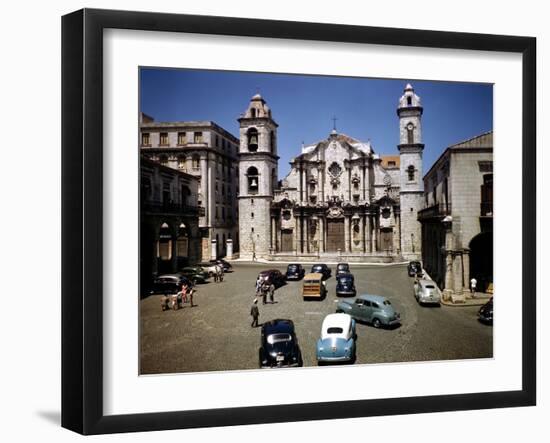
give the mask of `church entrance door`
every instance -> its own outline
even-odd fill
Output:
[[[338,219],[327,219],[327,237],[326,252],[335,252],[339,249],[344,252],[345,248],[344,218],[340,218]]]
[[[382,228],[380,234],[381,250],[384,251],[392,250],[393,248],[393,233],[392,228]]]
[[[293,230],[291,229],[283,229],[281,232],[281,252],[293,252]]]

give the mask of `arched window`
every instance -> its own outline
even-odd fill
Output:
[[[194,170],[199,170],[200,166],[200,157],[198,154],[194,154],[192,158],[192,166]]]
[[[412,123],[409,123],[406,128],[407,130],[407,143],[409,144],[413,144],[414,142],[414,127]]]
[[[256,152],[258,149],[258,132],[256,128],[250,128],[247,133],[248,143],[248,150],[251,152]]]
[[[271,153],[275,154],[275,136],[273,131],[271,131],[270,134],[270,149]]]
[[[248,193],[251,194],[256,194],[258,193],[259,183],[259,176],[257,168],[252,166],[252,167],[248,168],[247,173],[248,189]]]
[[[415,168],[413,165],[409,165],[407,169],[408,179],[410,181],[414,181],[415,179]]]
[[[251,108],[251,118],[256,118],[256,110],[255,108]]]
[[[410,106],[412,105],[412,98],[413,97],[409,96],[407,98],[407,105]]]

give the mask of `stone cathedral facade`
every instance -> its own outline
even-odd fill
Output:
[[[277,125],[265,100],[258,93],[252,98],[247,109],[240,119],[239,174],[239,233],[241,258],[286,259],[290,256],[301,258],[338,256],[348,261],[391,261],[397,258],[413,259],[421,256],[421,226],[417,218],[418,211],[423,207],[422,155],[423,149],[421,119],[423,110],[420,98],[408,83],[397,107],[399,138],[398,155],[382,157],[376,154],[371,143],[362,141],[333,130],[326,139],[313,144],[302,146],[300,154],[291,160],[291,172],[282,180],[278,182]]]

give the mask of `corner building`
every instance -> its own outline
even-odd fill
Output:
[[[302,146],[300,154],[291,160],[291,172],[278,183],[277,125],[265,100],[258,94],[254,96],[240,120],[239,175],[239,233],[241,258],[264,258],[272,260],[285,260],[291,258],[342,257],[346,260],[390,262],[397,258],[416,259],[421,255],[421,230],[417,212],[423,207],[422,156],[423,150],[421,124],[422,108],[420,98],[409,83],[398,103],[399,136],[398,155],[382,157],[376,154],[370,141],[365,142],[333,130],[325,140]]]

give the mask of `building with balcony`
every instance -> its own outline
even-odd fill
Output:
[[[476,277],[478,290],[484,291],[493,280],[493,132],[491,131],[448,147],[424,176],[424,208],[417,215],[422,227],[422,253],[423,265],[426,270],[443,291],[444,297],[459,301],[467,296],[471,277]]]
[[[140,160],[140,271],[141,289],[147,288],[153,276],[160,274],[175,272],[189,263],[193,263],[197,261],[200,255],[200,241],[199,218],[203,212],[198,205],[198,179],[192,175],[161,165],[142,156]]]
[[[238,168],[237,153],[240,140],[212,121],[157,122],[151,117],[141,112],[140,119],[140,151],[143,156],[165,166],[198,177],[198,198],[197,205],[204,208],[204,214],[198,219],[202,239],[199,260],[208,260],[213,256],[220,257],[226,255],[226,241],[231,238],[234,252],[238,251],[238,213],[237,196],[239,191],[238,184]]]

